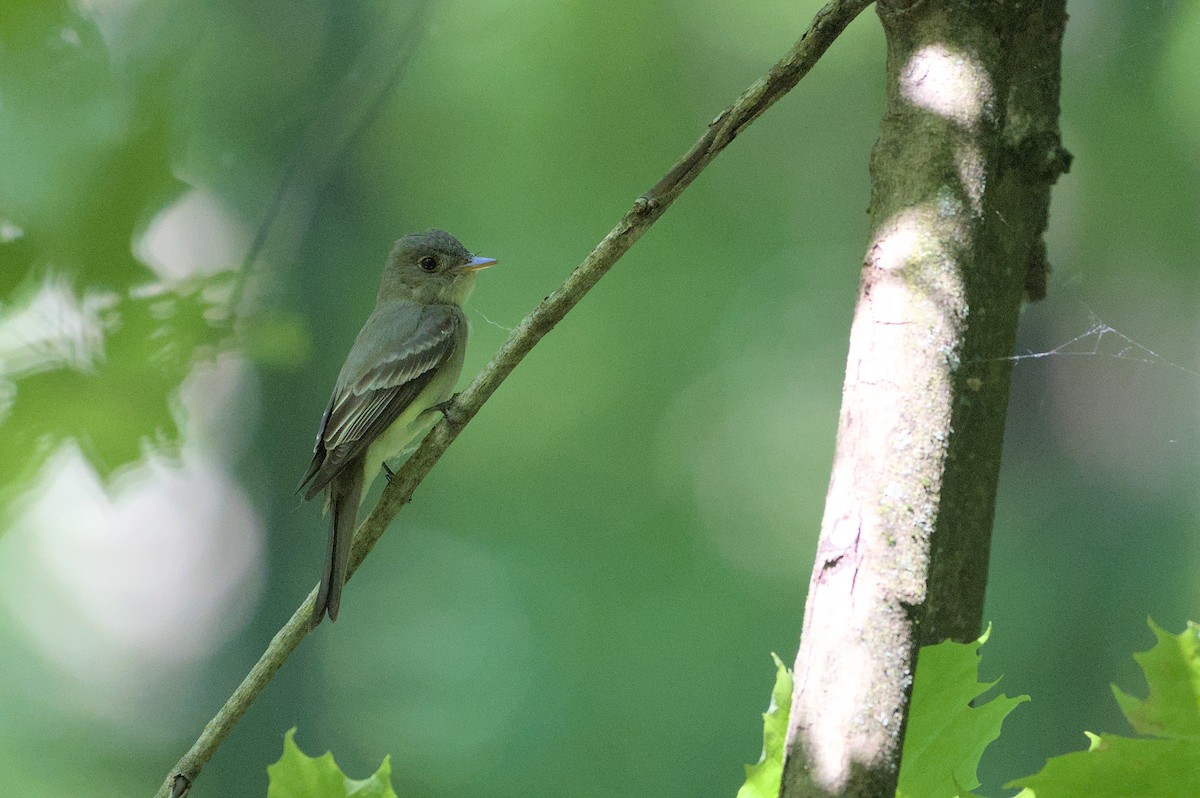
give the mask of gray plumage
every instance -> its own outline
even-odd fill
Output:
[[[397,242],[386,263],[375,309],[363,327],[349,353],[319,427],[312,461],[299,486],[307,501],[326,491],[330,521],[328,554],[312,619],[314,628],[326,614],[336,620],[360,501],[386,460],[398,454],[436,420],[436,413],[429,410],[449,398],[461,372],[468,334],[468,323],[461,307],[473,287],[475,272],[496,262],[488,258],[474,258],[456,239],[441,230],[406,236]]]

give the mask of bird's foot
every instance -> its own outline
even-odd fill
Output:
[[[442,402],[430,406],[426,412],[435,411],[440,412],[447,421],[453,422],[455,419],[451,418],[451,410],[454,406],[460,394],[456,393],[448,399]]]

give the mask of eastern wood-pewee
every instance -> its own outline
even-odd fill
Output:
[[[442,230],[431,230],[399,238],[387,259],[375,307],[350,349],[318,431],[312,462],[299,487],[307,501],[327,489],[326,511],[331,514],[328,553],[312,619],[314,628],[327,612],[332,621],[337,618],[360,501],[379,471],[436,420],[436,413],[428,412],[449,398],[461,372],[468,335],[468,321],[461,307],[474,287],[475,273],[496,263],[495,259],[473,256],[458,240]]]

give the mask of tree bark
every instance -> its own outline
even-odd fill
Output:
[[[835,457],[798,655],[781,796],[894,796],[918,647],[945,639],[974,640],[980,631],[1015,334],[1022,292],[1039,299],[1046,284],[1044,232],[1051,186],[1070,161],[1058,133],[1060,63],[1066,1],[881,0],[876,4],[888,45],[886,107],[872,159],[871,229],[852,328]]]

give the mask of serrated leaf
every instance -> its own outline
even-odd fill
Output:
[[[1137,796],[1141,798],[1194,798],[1200,794],[1200,738],[1176,738],[1134,739],[1117,736],[1087,734],[1091,742],[1089,750],[1051,758],[1039,773],[1013,782],[1005,786],[1025,788],[1016,798],[1056,798],[1060,796]]]
[[[1134,655],[1146,678],[1150,691],[1147,700],[1136,699],[1113,686],[1114,695],[1131,724],[1139,733],[1155,735],[1151,740],[1087,733],[1089,749],[1050,759],[1038,774],[1007,784],[1024,788],[1017,798],[1106,795],[1157,798],[1193,798],[1200,793],[1200,626],[1192,623],[1177,637],[1148,622],[1158,641],[1152,649]]]
[[[296,728],[294,727],[285,734],[284,749],[280,759],[267,768],[269,783],[267,798],[397,798],[390,782],[390,757],[385,757],[377,772],[365,780],[354,780],[347,777],[336,763],[331,752],[327,752],[320,757],[314,758],[307,756],[299,749],[294,740]]]
[[[737,794],[737,798],[777,798],[780,790],[784,752],[793,686],[792,674],[776,654],[772,653],[776,668],[776,677],[768,710],[763,714],[764,724],[764,739],[762,756],[757,764],[745,766],[747,779]]]
[[[1148,697],[1144,700],[1129,695],[1114,684],[1112,690],[1120,708],[1135,730],[1140,734],[1164,737],[1200,735],[1200,626],[1191,622],[1180,635],[1171,635],[1149,619],[1148,624],[1158,640],[1156,645],[1147,651],[1135,653],[1133,657],[1143,672],[1149,687]]]
[[[921,649],[913,690],[911,710],[905,738],[897,795],[918,798],[957,798],[978,787],[977,768],[984,749],[999,736],[1003,720],[1020,703],[1029,700],[1028,696],[1008,697],[1001,695],[977,707],[971,703],[997,684],[978,682],[979,650],[990,634],[990,630],[973,643],[962,644],[949,641]]]

